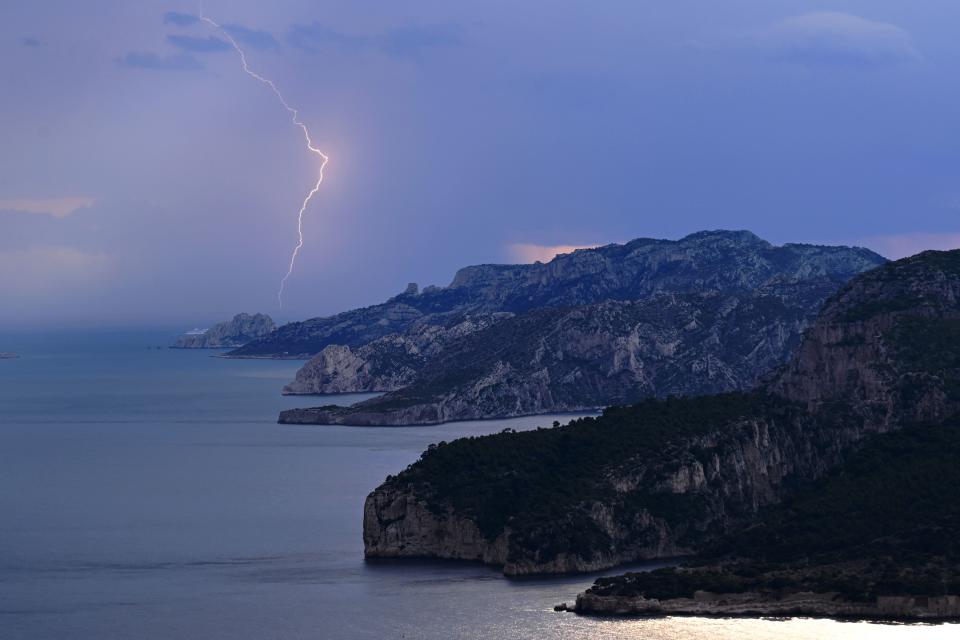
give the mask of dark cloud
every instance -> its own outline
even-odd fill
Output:
[[[407,27],[390,29],[377,39],[380,49],[389,55],[398,57],[417,58],[432,49],[458,46],[463,43],[461,30],[455,27],[433,26],[429,27]]]
[[[203,68],[203,64],[191,55],[186,53],[167,56],[162,56],[152,52],[129,51],[118,61],[121,66],[129,68],[168,71],[195,71]]]
[[[313,53],[322,47],[333,47],[350,51],[375,50],[390,56],[401,58],[420,58],[427,50],[461,45],[463,42],[461,29],[449,26],[429,26],[425,27],[413,26],[393,28],[381,33],[370,35],[359,35],[342,32],[326,26],[318,22],[306,25],[294,25],[288,30],[287,39],[290,45]]]
[[[239,42],[261,50],[277,50],[279,47],[279,43],[273,35],[265,30],[259,30],[253,29],[237,24],[228,24],[223,26],[224,30]]]
[[[314,52],[323,47],[334,47],[347,50],[356,51],[366,48],[373,43],[368,37],[345,33],[325,26],[318,22],[310,24],[292,25],[287,33],[287,39],[290,45],[309,52]]]
[[[163,20],[164,24],[173,24],[179,26],[188,26],[196,23],[199,21],[199,17],[195,15],[171,11],[166,13]]]
[[[29,36],[21,39],[20,41],[21,45],[28,47],[37,47],[41,46],[40,40],[35,37]]]
[[[173,35],[168,35],[166,39],[170,44],[185,51],[196,53],[205,53],[225,51],[231,48],[227,42],[214,36],[209,36],[204,38],[175,34]]]

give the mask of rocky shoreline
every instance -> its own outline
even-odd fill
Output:
[[[257,355],[234,355],[229,352],[212,355],[212,357],[237,360],[279,360],[283,361],[290,360],[299,360],[301,361],[308,360],[312,357],[311,354],[276,355],[267,355],[263,356]]]
[[[711,616],[734,617],[780,617],[789,616],[868,620],[925,621],[960,621],[960,595],[928,596],[879,596],[869,602],[857,602],[846,599],[837,592],[824,593],[800,592],[785,594],[770,594],[754,592],[720,594],[699,590],[689,598],[657,599],[632,596],[615,596],[586,593],[578,595],[573,607],[564,603],[554,608],[558,611],[568,611],[584,615],[609,616]]]
[[[432,408],[425,411],[413,410],[384,414],[378,411],[367,413],[360,411],[350,414],[350,421],[344,421],[338,411],[340,404],[322,407],[308,408],[297,408],[281,411],[278,418],[278,424],[292,424],[322,426],[386,427],[406,427],[429,426],[460,422],[489,421],[549,415],[561,416],[565,415],[576,416],[584,414],[596,414],[603,410],[604,406],[577,406],[537,411],[521,411],[504,415],[490,416],[479,414],[474,416],[448,417]],[[347,391],[338,393],[350,394],[355,393],[378,393],[375,391],[367,391],[357,392]],[[375,402],[381,396],[364,402]],[[363,405],[362,402],[352,406],[357,407]]]

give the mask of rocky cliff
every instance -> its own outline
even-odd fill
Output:
[[[445,314],[488,314],[498,312],[519,313],[539,308],[580,306],[610,300],[639,300],[661,293],[750,292],[776,281],[788,283],[816,279],[833,280],[837,287],[858,273],[883,263],[885,259],[866,249],[792,244],[776,247],[746,231],[711,231],[696,233],[679,240],[638,239],[622,245],[615,244],[558,256],[548,263],[520,265],[480,265],[461,269],[448,287],[407,287],[406,291],[384,303],[323,318],[288,324],[232,353],[236,357],[268,357],[313,356],[332,344],[357,348],[386,335],[403,332],[416,323],[445,324]]]
[[[269,334],[276,329],[276,325],[268,315],[240,313],[236,315],[230,320],[216,324],[202,333],[182,335],[178,339],[172,348],[191,349],[213,349],[236,348]]]
[[[437,557],[471,559],[501,565],[508,574],[585,571],[633,561],[692,553],[755,517],[759,510],[839,465],[871,434],[893,431],[907,424],[936,422],[960,409],[960,252],[928,252],[860,276],[830,299],[794,359],[754,393],[644,401],[631,407],[611,408],[598,419],[581,419],[559,428],[465,439],[431,448],[418,462],[380,486],[367,498],[364,515],[364,543],[368,557]]]
[[[318,389],[313,382],[342,379],[327,373],[345,371],[351,380],[369,384],[367,359],[379,370],[402,371],[405,385],[395,378],[368,390],[397,390],[389,394],[350,407],[289,410],[281,414],[280,422],[327,424],[406,425],[590,409],[633,402],[649,396],[694,395],[751,389],[760,377],[785,362],[815,310],[834,288],[833,282],[815,281],[791,286],[789,291],[763,289],[743,295],[697,294],[665,294],[634,302],[612,301],[570,309],[542,309],[521,314],[436,348],[431,357],[412,361],[390,356],[393,349],[409,342],[401,337],[380,340],[367,346],[361,358],[338,347],[329,347],[316,359],[325,369],[301,371],[301,388]],[[337,387],[326,383],[318,387],[330,390]],[[353,359],[331,361],[349,354]],[[392,370],[378,365],[396,363]]]
[[[626,562],[691,554],[708,538],[777,499],[784,481],[810,479],[841,460],[841,443],[856,437],[853,430],[845,434],[835,424],[823,427],[793,407],[750,394],[701,400],[646,401],[633,409],[612,409],[597,419],[583,419],[557,429],[454,442],[427,453],[418,465],[385,483],[368,497],[364,513],[364,540],[367,557],[435,557],[477,560],[502,566],[507,575],[595,571]]]

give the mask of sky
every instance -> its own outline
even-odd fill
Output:
[[[928,248],[960,248],[960,39],[960,3],[953,1],[599,0],[423,1],[207,0],[202,8],[245,50],[250,68],[275,82],[329,159],[323,184],[304,214],[304,244],[279,309],[276,293],[297,239],[297,211],[317,178],[318,162],[270,89],[245,74],[226,36],[195,18],[199,7],[191,2],[22,0],[0,7],[0,279],[0,328],[151,325],[202,326],[242,311],[268,313],[283,322],[380,302],[411,283],[447,285],[458,267],[479,263],[545,260],[558,251],[644,237],[678,238],[701,229],[749,229],[769,241],[865,245],[893,259]]]

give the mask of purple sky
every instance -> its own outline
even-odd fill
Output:
[[[752,0],[448,2],[206,1],[205,12],[227,26],[247,51],[251,67],[274,80],[307,123],[318,146],[331,157],[325,183],[305,215],[305,245],[279,312],[275,293],[296,240],[296,212],[316,177],[317,163],[271,93],[242,72],[238,59],[219,33],[193,19],[192,2],[39,1],[4,7],[0,24],[0,141],[0,326],[205,324],[242,310],[267,312],[283,322],[383,300],[409,283],[446,284],[460,265],[539,258],[556,246],[585,246],[646,236],[675,238],[703,228],[747,228],[772,241],[862,244],[895,258],[925,248],[960,247],[960,44],[955,33],[960,7],[954,0],[833,2]]]

